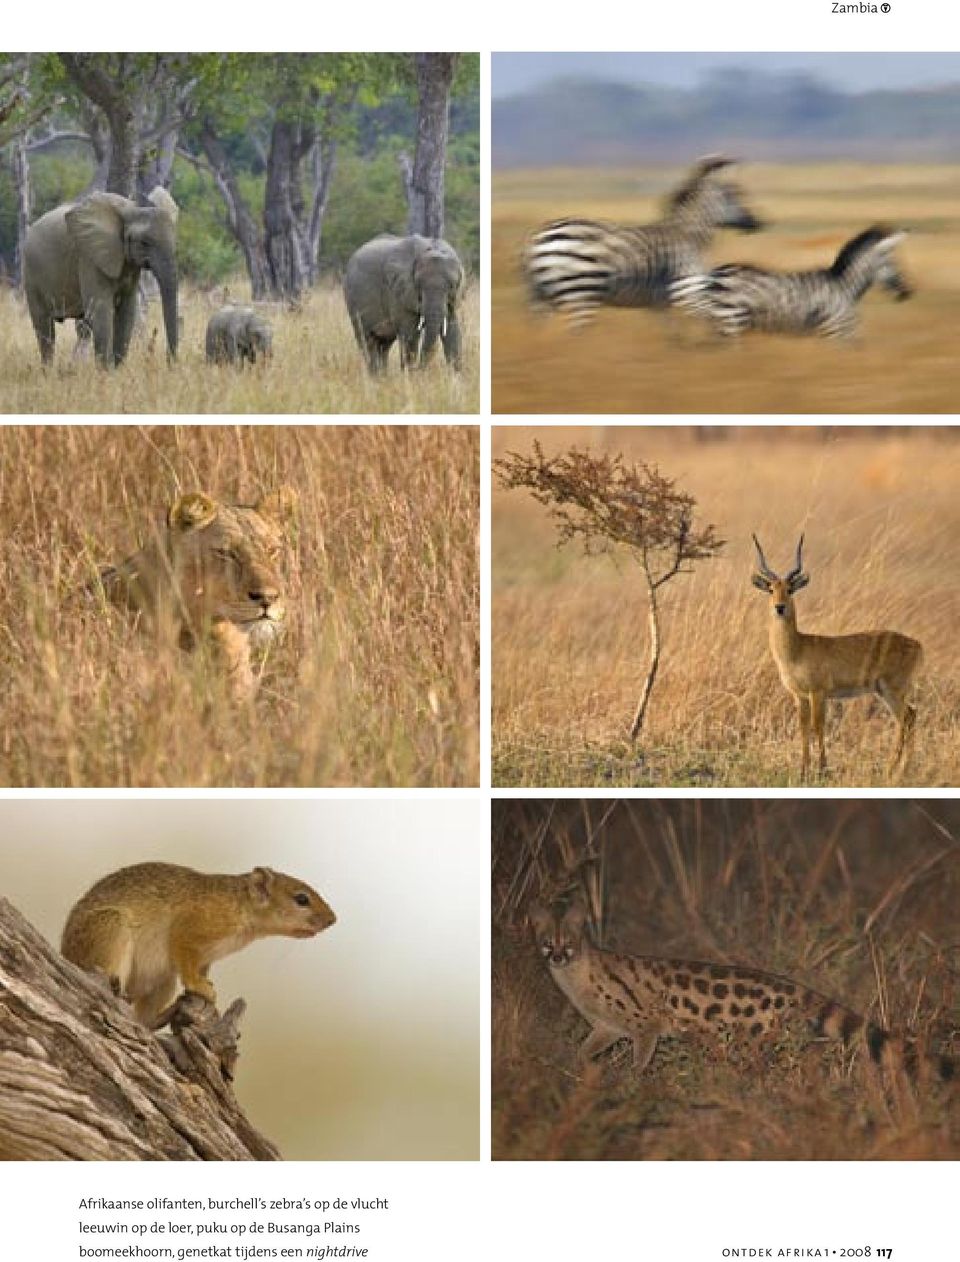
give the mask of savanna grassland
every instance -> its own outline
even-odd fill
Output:
[[[0,429],[0,522],[4,539],[0,604],[0,782],[9,786],[454,786],[478,783],[478,433],[475,426],[275,426],[8,426]],[[300,495],[286,577],[289,631],[263,663],[259,695],[249,707],[228,702],[223,679],[205,656],[158,644],[126,615],[85,590],[102,564],[117,563],[150,538],[167,505],[181,492],[202,489],[221,500],[247,503],[284,482]]]
[[[956,1081],[939,1082],[932,1057],[960,1053],[957,1017],[960,981],[955,912],[960,891],[960,815],[954,801],[708,801],[604,800],[552,802],[495,800],[493,820],[492,1034],[492,1152],[495,1159],[865,1160],[956,1159],[960,1156],[960,1095]],[[584,884],[590,889],[605,948],[625,953],[748,965],[787,976],[904,1036],[904,1046],[920,1050],[912,1071],[881,1074],[867,1066],[862,1045],[810,1040],[799,1033],[752,1046],[721,1034],[662,1037],[648,1070],[632,1074],[625,1042],[579,1068],[575,1051],[590,1029],[549,976],[526,921],[531,901],[568,893]]]
[[[654,464],[697,500],[697,521],[714,524],[726,545],[716,558],[700,561],[661,588],[662,658],[643,732],[634,746],[627,736],[649,657],[645,592],[639,568],[627,551],[588,557],[575,542],[557,550],[557,532],[547,511],[525,491],[494,488],[492,546],[492,724],[494,784],[520,786],[759,786],[799,784],[801,737],[793,703],[780,681],[768,645],[769,599],[750,584],[755,558],[750,533],[758,533],[770,564],[782,573],[792,565],[797,536],[806,531],[804,561],[811,583],[795,597],[799,630],[826,634],[889,629],[920,639],[925,654],[914,691],[918,717],[914,747],[901,783],[926,786],[956,786],[960,769],[960,667],[957,653],[960,595],[955,559],[960,543],[960,434],[955,428],[885,431],[880,427],[739,427],[729,428],[495,427],[492,452],[529,452],[537,439],[548,456],[577,445]],[[896,727],[880,702],[859,698],[827,705],[827,786],[885,785]]]
[[[735,345],[717,343],[693,317],[638,310],[603,310],[593,326],[573,333],[554,315],[536,316],[529,308],[518,264],[526,235],[548,220],[571,214],[637,225],[659,217],[662,197],[684,177],[682,168],[519,170],[494,176],[492,222],[492,315],[493,409],[500,413],[949,413],[957,410],[960,385],[954,335],[960,308],[960,207],[956,195],[956,168],[944,165],[879,165],[839,163],[783,166],[746,164],[735,171],[747,204],[768,226],[755,234],[719,232],[708,256],[713,264],[743,262],[788,270],[827,266],[846,239],[879,221],[911,230],[898,255],[915,292],[911,300],[897,304],[885,292],[873,291],[863,299],[861,332],[854,344],[788,337],[752,336]]]
[[[182,326],[177,362],[168,363],[159,302],[151,303],[122,366],[108,373],[97,368],[92,355],[77,356],[73,320],[57,325],[57,357],[50,371],[42,371],[36,341],[25,303],[10,289],[0,297],[0,317],[5,331],[0,351],[0,411],[9,413],[224,414],[265,413],[376,414],[470,414],[479,412],[479,289],[471,283],[461,305],[464,368],[459,374],[446,367],[441,350],[426,370],[401,373],[395,344],[387,374],[375,380],[366,370],[350,326],[340,286],[331,284],[311,291],[295,311],[278,304],[257,304],[256,309],[272,323],[274,335],[272,362],[243,369],[206,364],[204,342],[207,320],[225,299],[223,288],[206,293],[180,285]],[[225,292],[232,302],[249,303],[246,286],[239,284]]]

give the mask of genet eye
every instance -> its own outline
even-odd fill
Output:
[[[310,905],[310,899],[309,895],[302,891],[294,894],[294,900],[300,907],[306,907]]]

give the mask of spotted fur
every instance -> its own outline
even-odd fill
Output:
[[[728,1029],[755,1041],[799,1025],[814,1036],[835,1039],[846,1045],[862,1042],[875,1065],[899,1069],[908,1059],[903,1040],[836,1001],[789,978],[745,966],[614,953],[593,947],[586,936],[586,912],[576,903],[561,915],[536,905],[529,913],[538,944],[554,981],[592,1028],[578,1052],[583,1064],[623,1039],[630,1039],[633,1067],[641,1073],[651,1062],[660,1037],[697,1030],[707,1033]],[[953,1063],[941,1058],[935,1064],[942,1078],[952,1078]]]

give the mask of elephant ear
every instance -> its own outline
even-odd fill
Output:
[[[125,260],[123,237],[123,218],[111,195],[95,193],[79,203],[66,213],[65,218],[68,230],[80,253],[111,279],[119,279]]]
[[[177,221],[179,212],[177,204],[167,190],[158,185],[147,196],[147,200],[159,211],[169,217],[175,225]]]
[[[184,495],[177,498],[168,510],[167,521],[170,528],[184,533],[204,528],[214,521],[218,513],[218,506],[215,500],[204,494],[198,492]]]

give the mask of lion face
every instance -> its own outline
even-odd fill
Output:
[[[216,623],[229,623],[245,635],[253,647],[266,647],[276,636],[286,617],[280,566],[287,544],[284,528],[295,506],[295,496],[290,488],[282,488],[249,507],[221,504],[201,492],[181,496],[167,511],[167,550],[184,620],[192,631]]]
[[[165,522],[148,545],[119,565],[101,570],[99,581],[107,597],[142,617],[161,639],[171,636],[185,649],[193,649],[205,640],[225,671],[231,692],[238,698],[252,697],[257,685],[250,658],[251,650],[267,647],[281,631],[286,617],[282,573],[289,548],[286,531],[298,503],[295,490],[282,486],[250,506],[222,504],[202,492],[180,496],[168,509]]]

